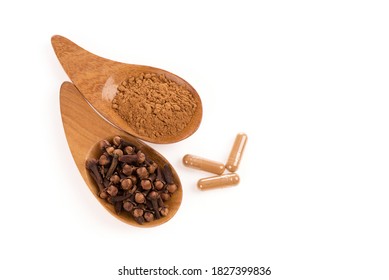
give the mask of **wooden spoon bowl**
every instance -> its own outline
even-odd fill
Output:
[[[64,82],[61,87],[60,92],[60,102],[61,114],[66,137],[74,160],[81,175],[94,196],[107,211],[120,220],[130,225],[144,227],[151,227],[160,225],[168,221],[175,215],[179,208],[182,200],[182,188],[180,180],[175,170],[172,168],[173,177],[178,189],[165,204],[169,207],[169,212],[167,216],[141,225],[136,222],[129,214],[124,211],[119,215],[115,212],[113,205],[102,199],[98,195],[98,188],[86,169],[85,164],[86,160],[91,157],[98,158],[101,153],[98,147],[98,143],[104,139],[111,141],[114,136],[117,135],[130,142],[136,147],[144,152],[146,156],[153,160],[160,166],[169,163],[164,157],[152,148],[141,141],[125,132],[114,127],[99,116],[73,84],[69,82]]]
[[[122,63],[103,58],[93,54],[80,47],[66,38],[58,35],[52,37],[52,45],[57,56],[65,71],[76,87],[96,110],[107,120],[119,128],[136,137],[150,142],[163,144],[177,142],[186,138],[193,134],[200,125],[202,117],[202,105],[200,97],[194,88],[187,82],[176,75],[164,70],[147,66]],[[192,95],[195,101],[196,108],[190,121],[182,130],[173,135],[164,135],[157,137],[150,137],[146,135],[138,133],[133,124],[130,125],[117,114],[112,108],[112,101],[116,95],[118,86],[126,79],[130,76],[137,76],[142,73],[154,73],[158,75],[162,74],[168,79],[187,89]],[[167,122],[166,125],[172,125]],[[152,118],[156,116],[148,116]]]

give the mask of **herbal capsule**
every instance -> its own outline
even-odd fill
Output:
[[[234,172],[237,170],[242,157],[243,153],[247,140],[247,135],[243,133],[239,133],[236,137],[227,162],[226,167],[230,172]]]
[[[234,173],[230,173],[224,175],[205,178],[199,180],[197,185],[199,189],[204,190],[212,189],[216,188],[220,188],[224,187],[237,185],[239,183],[240,179],[238,175]]]
[[[183,157],[183,163],[185,166],[206,171],[220,175],[224,172],[225,168],[224,164],[214,161],[203,158],[193,155],[188,154]]]

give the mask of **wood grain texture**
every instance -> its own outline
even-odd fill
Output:
[[[63,68],[76,87],[100,114],[110,122],[134,136],[147,141],[160,144],[177,142],[186,138],[193,134],[198,128],[201,122],[202,116],[202,105],[200,97],[194,88],[187,82],[181,78],[167,71],[153,67],[122,63],[100,57],[93,54],[80,47],[68,39],[58,35],[52,37],[52,45],[57,56]],[[116,94],[116,89],[119,84],[131,75],[137,75],[141,73],[149,73],[164,74],[167,78],[188,89],[195,99],[197,106],[191,121],[185,128],[176,135],[170,135],[153,138],[139,134],[111,108],[111,102]]]
[[[178,189],[166,203],[169,208],[169,213],[166,217],[141,225],[137,223],[125,212],[120,215],[116,214],[112,205],[98,197],[98,189],[87,171],[85,164],[86,159],[92,157],[98,158],[99,153],[98,144],[101,140],[106,139],[112,140],[113,136],[118,135],[124,139],[132,143],[154,161],[161,166],[168,162],[164,157],[152,148],[136,138],[114,127],[99,116],[97,112],[90,106],[82,95],[72,83],[68,82],[64,82],[61,87],[60,92],[60,105],[63,124],[68,144],[77,167],[91,192],[103,207],[115,217],[124,222],[130,225],[144,227],[153,227],[164,223],[171,219],[179,209],[183,195],[181,182],[176,172],[172,166],[173,175]]]

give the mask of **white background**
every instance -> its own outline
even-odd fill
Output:
[[[0,279],[153,279],[157,277],[121,277],[117,275],[118,268],[141,266],[145,268],[169,267],[208,269],[208,276],[176,277],[182,279],[213,279],[209,272],[213,266],[270,266],[273,274],[262,279],[389,279],[389,206],[388,199],[389,175],[389,5],[386,1],[84,1],[3,1],[0,5],[1,42],[0,46],[1,96],[1,183]],[[172,163],[181,177],[184,193],[181,208],[173,219],[160,227],[144,229],[128,226],[108,214],[93,197],[78,172],[66,142],[59,110],[59,87],[67,78],[51,48],[50,39],[53,34],[62,34],[95,54],[119,61],[163,68],[184,78],[199,92],[203,103],[203,121],[197,132],[186,140],[170,145],[152,145]],[[208,173],[185,168],[180,161],[185,153],[192,153],[225,162],[236,133],[246,132],[249,138],[239,172],[241,183],[235,188],[203,192],[196,189],[196,181]],[[233,279],[258,279],[254,277],[237,277]]]

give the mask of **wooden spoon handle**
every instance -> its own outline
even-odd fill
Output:
[[[68,144],[76,164],[85,180],[87,175],[84,167],[86,156],[93,145],[94,145],[104,137],[104,135],[111,136],[119,131],[113,127],[99,116],[87,102],[73,84],[69,82],[62,83],[60,94],[61,114],[64,128]]]
[[[58,35],[54,35],[51,40],[54,51],[63,68],[71,80],[82,93],[88,93],[88,99],[95,93],[101,93],[105,83],[116,70],[115,68],[120,67],[117,63],[111,60],[100,57],[82,48],[68,39]]]

